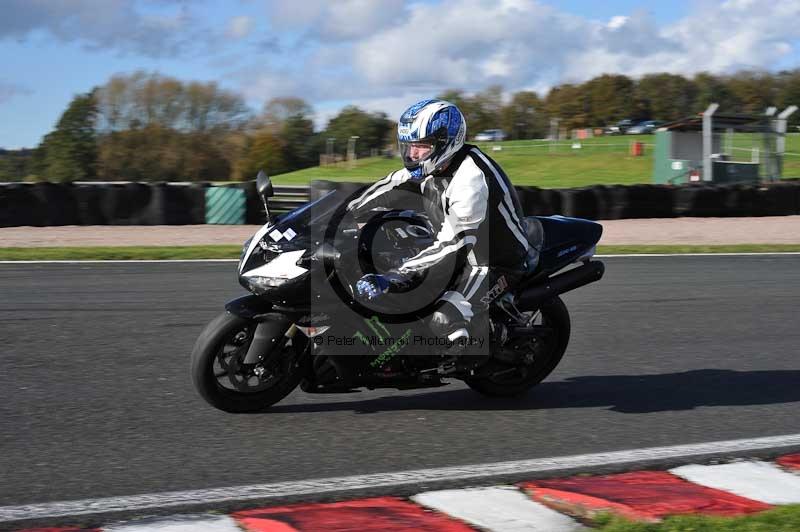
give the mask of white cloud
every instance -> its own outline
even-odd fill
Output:
[[[378,92],[391,91],[391,87],[429,87],[434,91],[450,87],[478,90],[490,84],[500,83],[512,91],[528,86],[547,86],[566,81],[580,82],[608,71],[636,76],[664,71],[691,75],[699,71],[728,72],[744,67],[768,69],[797,50],[797,42],[800,37],[800,1],[786,0],[770,3],[769,9],[756,2],[733,1],[722,4],[697,4],[696,10],[672,24],[660,27],[645,11],[615,16],[605,23],[567,14],[535,0],[492,2],[481,0],[444,0],[440,3],[415,5],[402,23],[378,32],[355,44],[354,70]]]
[[[587,22],[531,0],[498,3],[479,0],[446,0],[438,4],[414,6],[404,23],[376,34],[357,44],[354,64],[357,71],[369,82],[376,85],[405,85],[436,88],[462,87],[468,90],[476,90],[487,84],[500,81],[508,87],[520,85],[539,75],[546,74],[559,63],[558,56],[573,48],[582,39]],[[418,28],[435,28],[429,32]]]
[[[625,25],[625,24],[630,18],[626,16],[613,16],[608,23],[607,27],[612,30],[617,29]]]
[[[229,37],[235,39],[242,39],[250,34],[254,26],[254,21],[251,17],[245,16],[236,16],[229,20],[226,34]]]
[[[387,112],[396,114],[417,98],[432,96],[452,87],[474,92],[496,83],[513,92],[532,88],[540,92],[561,82],[580,82],[609,71],[634,76],[663,71],[690,75],[703,70],[725,74],[741,68],[768,69],[789,64],[800,55],[800,0],[775,0],[766,4],[749,0],[702,1],[690,4],[689,12],[682,18],[666,25],[658,23],[644,10],[594,20],[562,11],[554,0],[547,4],[540,0],[268,0],[247,6],[242,14],[219,22],[202,18],[204,4],[174,0],[4,0],[3,11],[14,16],[0,18],[0,38],[24,39],[38,31],[65,42],[76,41],[91,49],[127,52],[154,58],[189,52],[201,55],[223,76],[238,80],[248,100],[256,102],[287,95],[301,96],[319,107],[342,101],[377,110],[383,104]],[[260,12],[269,26],[257,52],[249,57],[242,53],[242,41],[254,46],[254,26]],[[203,29],[212,24],[222,25],[216,32]],[[211,53],[200,52],[204,45]]]
[[[137,2],[130,0],[5,0],[2,5],[4,14],[13,15],[0,17],[0,38],[26,39],[33,31],[42,30],[63,42],[79,41],[92,50],[105,50],[128,51],[154,57],[162,57],[176,54],[194,42],[187,34],[194,22],[187,9],[181,2],[164,1],[157,13],[147,13]]]
[[[537,0],[447,0],[402,4],[398,1],[385,2],[308,0],[293,7],[284,2],[270,2],[270,25],[297,34],[305,45],[292,61],[280,68],[249,68],[240,76],[249,98],[266,100],[276,96],[295,95],[313,103],[318,112],[316,123],[319,128],[344,105],[353,104],[371,111],[384,111],[394,118],[413,102],[453,87],[474,93],[492,84],[501,84],[507,91],[534,90],[542,94],[554,85],[565,82],[581,82],[604,73],[620,73],[635,77],[654,72],[672,72],[690,76],[699,71],[726,73],[742,68],[770,68],[798,53],[800,1],[778,0],[765,9],[759,4],[742,0],[723,3],[696,3],[690,13],[669,25],[660,25],[644,10],[596,21],[571,14]]]
[[[332,42],[364,38],[400,21],[406,6],[404,0],[304,0],[300,2],[288,2],[284,0],[271,0],[268,4],[268,15],[275,30],[293,30],[302,29],[307,30],[307,37],[325,42]]]

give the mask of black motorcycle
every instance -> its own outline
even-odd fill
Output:
[[[559,295],[603,278],[604,263],[592,259],[603,226],[590,221],[558,216],[525,218],[528,238],[539,258],[509,286],[499,286],[496,298],[488,298],[479,328],[486,334],[473,336],[460,356],[452,356],[452,344],[428,331],[428,315],[453,278],[424,278],[414,294],[387,294],[377,303],[361,301],[353,294],[356,281],[365,273],[383,273],[432,244],[433,234],[426,217],[418,211],[386,208],[373,209],[366,219],[358,219],[345,208],[350,197],[336,189],[271,221],[267,201],[274,194],[269,178],[261,172],[256,185],[266,210],[268,222],[244,245],[238,267],[239,283],[252,294],[228,302],[225,312],[209,323],[197,340],[191,356],[191,375],[199,394],[214,407],[230,412],[254,412],[264,410],[290,394],[299,385],[306,393],[337,393],[380,388],[411,389],[444,386],[448,379],[459,379],[486,396],[514,396],[524,393],[547,377],[562,359],[570,338],[570,317]]]

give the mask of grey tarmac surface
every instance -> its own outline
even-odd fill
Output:
[[[242,293],[235,279],[235,263],[0,265],[0,505],[8,505],[351,475],[765,436],[800,433],[800,325],[796,308],[800,297],[800,256],[607,258],[605,279],[565,296],[573,318],[573,338],[563,362],[551,377],[527,396],[517,400],[486,400],[457,383],[440,389],[402,392],[382,390],[349,395],[307,395],[297,391],[267,414],[229,415],[210,408],[195,394],[188,376],[188,355],[203,326],[221,311],[225,301]]]

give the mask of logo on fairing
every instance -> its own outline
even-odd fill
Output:
[[[557,253],[557,257],[561,257],[569,253],[573,252],[577,250],[577,245],[575,245],[568,248],[566,248]]]
[[[393,357],[404,347],[408,344],[412,333],[412,329],[407,329],[400,338],[394,338],[384,324],[380,321],[379,317],[374,315],[370,319],[363,319],[367,325],[372,331],[373,335],[364,334],[363,332],[357,331],[350,337],[360,340],[363,344],[368,346],[374,351],[376,345],[388,346],[383,352],[370,362],[371,367],[376,368],[381,366]]]
[[[498,280],[496,284],[481,298],[481,302],[488,306],[493,300],[502,295],[505,290],[508,286],[508,284],[504,276],[501,276]]]

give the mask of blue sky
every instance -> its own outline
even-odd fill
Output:
[[[634,1],[526,0],[292,0],[3,0],[0,39],[0,148],[34,147],[50,131],[72,97],[104,83],[114,74],[144,70],[188,80],[214,81],[241,94],[255,111],[272,97],[291,95],[303,97],[314,107],[319,128],[348,103],[394,116],[412,102],[453,87],[473,92],[498,83],[510,92],[526,89],[542,92],[563,81],[582,81],[607,71],[638,77],[649,72],[667,71],[689,75],[702,70],[725,74],[744,67],[771,70],[800,67],[800,1],[780,0],[764,4],[752,0],[645,2]]]

